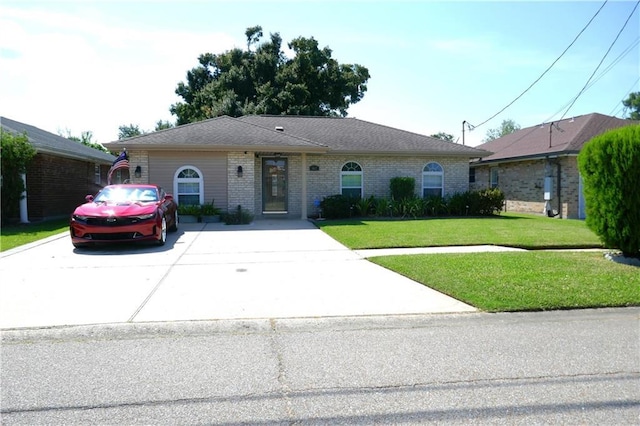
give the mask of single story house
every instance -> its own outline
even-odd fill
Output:
[[[28,166],[25,176],[26,184],[26,199],[20,205],[20,222],[25,222],[58,218],[69,216],[77,205],[83,203],[86,195],[95,193],[107,183],[107,173],[115,158],[113,155],[84,145],[80,143],[43,130],[36,127],[0,116],[0,131],[20,135],[25,134],[37,154]]]
[[[581,177],[578,168],[577,157],[584,144],[594,137],[612,129],[634,124],[635,122],[595,113],[584,115],[522,129],[476,147],[493,153],[480,159],[472,160],[470,166],[470,188],[476,190],[492,187],[499,187],[505,194],[507,211],[541,214],[563,218],[584,219],[586,216]]]
[[[306,218],[318,214],[318,204],[324,197],[337,194],[384,197],[390,197],[390,180],[394,177],[414,177],[419,195],[432,194],[444,195],[468,190],[469,160],[490,154],[482,150],[353,118],[270,115],[255,115],[236,118],[223,116],[104,144],[112,153],[127,148],[133,182],[158,184],[174,195],[179,204],[200,204],[211,203],[225,211],[233,211],[239,206],[258,217]]]

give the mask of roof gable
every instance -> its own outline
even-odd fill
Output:
[[[3,117],[0,117],[0,128],[5,131],[15,134],[26,134],[31,145],[40,153],[46,153],[84,160],[91,160],[106,164],[114,161],[115,157],[108,153],[84,145],[80,143],[43,130],[36,127]]]
[[[637,122],[595,113],[580,116],[522,129],[478,146],[478,148],[493,152],[493,154],[483,158],[481,162],[488,162],[500,160],[538,157],[550,155],[579,153],[584,144],[594,137],[608,130],[634,124]]]

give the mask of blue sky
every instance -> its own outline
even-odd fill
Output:
[[[250,26],[261,25],[265,34],[279,32],[285,44],[298,36],[315,38],[321,47],[328,46],[339,63],[358,63],[368,68],[371,75],[364,99],[349,109],[349,116],[427,135],[443,131],[452,134],[461,143],[462,121],[478,126],[474,131],[465,130],[465,144],[475,146],[505,119],[512,119],[523,127],[594,112],[622,117],[622,101],[631,91],[640,91],[640,10],[639,6],[612,47],[615,38],[638,3],[634,0],[609,0],[586,30],[544,77],[502,113],[490,119],[528,88],[559,57],[605,1],[445,1],[272,1],[224,0],[148,1],[61,1],[3,0],[0,4],[0,115],[56,133],[91,131],[98,142],[117,140],[118,126],[132,123],[150,131],[159,119],[174,121],[168,107],[180,99],[173,92],[203,52],[220,53],[234,47],[246,47],[244,32]],[[591,83],[570,108],[566,110],[594,72]]]

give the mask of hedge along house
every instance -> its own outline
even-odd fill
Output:
[[[415,177],[418,195],[432,194],[443,195],[468,190],[469,159],[490,154],[484,151],[397,129],[352,118],[293,116],[245,116],[237,118],[223,116],[106,144],[109,149],[116,151],[126,147],[129,154],[133,182],[156,183],[173,193],[179,204],[212,203],[223,210],[232,211],[240,206],[258,217],[306,218],[318,214],[318,202],[327,196],[341,194],[365,197],[389,197],[391,177]]]
[[[608,130],[636,123],[635,122],[595,113],[526,128],[478,146],[477,147],[494,153],[481,159],[472,161],[470,167],[470,188],[476,190],[491,187],[498,187],[504,192],[506,201],[505,207],[506,211],[541,214],[563,218],[584,219],[586,215],[581,179],[578,168],[577,157],[584,144],[594,137]]]
[[[36,155],[28,166],[25,176],[26,186],[26,198],[20,203],[20,222],[26,223],[32,220],[42,220],[67,217],[72,213],[75,207],[84,202],[86,194],[94,194],[106,184],[108,171],[115,157],[109,154],[27,124],[12,120],[4,117],[0,117],[0,131],[19,135],[26,134],[29,141],[36,151]]]

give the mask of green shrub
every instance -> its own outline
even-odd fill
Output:
[[[235,211],[221,214],[221,219],[225,224],[230,225],[249,224],[253,221],[254,217],[249,211],[242,209],[241,205],[238,205]]]
[[[388,199],[384,198],[375,198],[374,214],[379,217],[387,217],[392,216],[392,201]]]
[[[428,196],[423,199],[423,211],[426,216],[440,216],[444,215],[448,213],[448,207],[446,201],[443,197],[434,195],[432,196]]]
[[[375,202],[376,202],[375,198],[373,195],[368,198],[363,198],[356,200],[355,204],[355,208],[357,212],[360,216],[365,217],[370,215],[374,213]]]
[[[326,196],[320,203],[322,214],[326,219],[343,219],[352,217],[355,203],[357,203],[358,199],[340,194]]]
[[[605,132],[586,143],[578,157],[579,169],[583,178],[587,217],[586,224],[592,231],[598,235],[607,247],[620,249],[625,256],[640,257],[640,126],[634,125]]]
[[[472,204],[471,208],[474,210],[473,214],[485,215],[491,215],[501,212],[504,206],[505,198],[504,192],[497,188],[485,189],[478,192],[478,196],[477,203]],[[476,201],[473,198],[472,201]]]
[[[392,199],[399,201],[415,197],[415,179],[410,177],[395,177],[390,180],[390,190]]]
[[[179,204],[177,210],[179,215],[200,216],[201,216],[202,207],[199,205]]]
[[[27,166],[36,154],[36,150],[31,145],[26,134],[16,135],[6,131],[0,130],[2,184],[1,197],[1,222],[6,223],[11,218],[19,217],[19,201],[24,198],[23,193],[26,189],[21,176],[22,173],[26,173]]]

